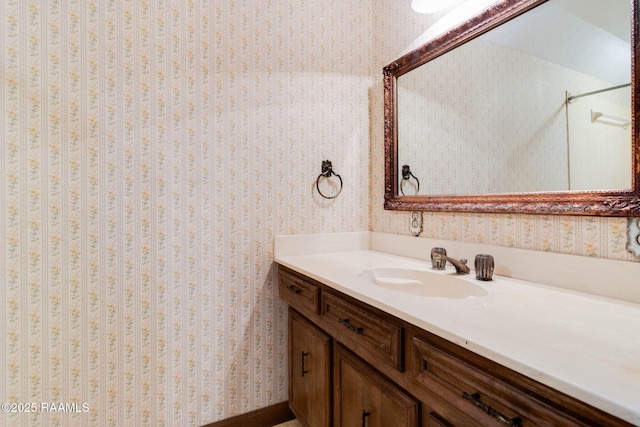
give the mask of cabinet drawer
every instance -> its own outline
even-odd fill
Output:
[[[320,287],[306,279],[300,277],[289,270],[280,267],[278,280],[279,296],[290,306],[304,313],[318,314],[319,310],[319,303]]]
[[[416,359],[413,364],[412,373],[414,380],[429,389],[440,389],[449,394],[449,403],[475,419],[479,425],[494,426],[571,426],[602,425],[599,411],[550,388],[526,378],[504,367],[474,355],[467,358],[464,352],[459,350],[455,351],[448,346],[441,346],[437,340],[433,341],[421,336],[413,336],[412,342]]]
[[[402,324],[385,317],[380,316],[370,311],[350,303],[344,299],[329,292],[322,292],[322,323],[325,328],[330,331],[341,341],[356,349],[361,353],[366,352],[370,354],[372,358],[388,364],[398,370],[403,371],[402,345],[403,341],[403,329]]]

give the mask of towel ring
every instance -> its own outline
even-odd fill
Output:
[[[413,177],[417,183],[416,194],[418,194],[420,186],[420,184],[418,178],[414,176],[410,169],[409,165],[403,165],[402,168],[402,179],[400,185],[400,190],[403,196],[405,194],[403,190],[403,185],[405,181],[409,181],[411,177]]]
[[[317,190],[322,197],[326,199],[333,199],[339,196],[342,190],[343,182],[341,176],[333,171],[331,161],[327,160],[322,161],[321,173],[318,177],[316,181],[316,186]],[[328,196],[324,195],[320,189],[319,183],[321,178],[330,178],[333,174],[338,178],[340,183],[340,187],[337,193],[332,196]]]

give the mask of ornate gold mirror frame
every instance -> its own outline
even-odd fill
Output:
[[[384,68],[385,196],[384,208],[390,210],[508,213],[588,215],[597,216],[640,217],[640,144],[638,128],[640,116],[637,107],[640,97],[637,85],[640,77],[640,68],[635,66],[639,50],[639,31],[638,0],[632,0],[631,12],[631,59],[632,157],[631,190],[518,193],[477,195],[427,195],[407,196],[399,194],[398,175],[397,89],[396,85],[398,77],[455,48],[489,30],[547,1],[543,0],[501,0],[474,17],[398,59]]]

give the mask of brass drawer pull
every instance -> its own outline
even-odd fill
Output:
[[[510,418],[502,414],[490,406],[487,405],[481,401],[481,397],[479,393],[468,394],[467,392],[463,392],[462,397],[470,401],[489,415],[495,418],[499,421],[509,426],[518,427],[522,427],[522,421],[520,417]]]
[[[353,331],[357,334],[363,334],[363,328],[361,327],[356,327],[350,323],[349,319],[340,319],[339,322],[345,326],[347,328]]]
[[[302,292],[302,290],[301,289],[297,287],[292,285],[288,285],[287,288],[287,289],[296,294],[301,294]]]

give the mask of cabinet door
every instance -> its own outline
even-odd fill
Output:
[[[289,405],[301,424],[307,427],[326,427],[331,426],[331,338],[295,311],[290,308],[289,313]]]
[[[418,404],[409,396],[340,345],[335,345],[334,375],[335,423],[336,427],[416,427],[418,423]]]

